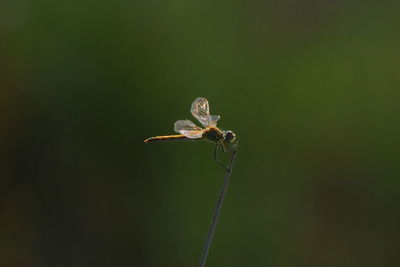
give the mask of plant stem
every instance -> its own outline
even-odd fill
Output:
[[[222,206],[227,189],[229,182],[231,174],[232,174],[233,166],[235,160],[238,147],[238,145],[237,144],[233,151],[229,165],[229,166],[225,173],[223,185],[221,189],[215,209],[211,222],[210,228],[208,232],[207,236],[201,255],[198,267],[204,267],[206,263],[208,255],[209,250],[211,245],[216,228],[219,217],[221,213]]]

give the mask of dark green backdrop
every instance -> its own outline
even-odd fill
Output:
[[[220,127],[235,131],[240,140],[240,150],[207,266],[258,267],[280,266],[355,267],[398,266],[400,234],[399,119],[400,5],[389,2],[308,0],[186,1],[95,1],[5,0],[0,5],[0,264],[7,267],[122,266],[196,266],[223,176],[223,169],[212,160],[213,146],[208,143],[175,143],[143,144],[148,136],[173,133],[173,123],[179,119],[191,119],[190,104],[197,96],[209,98],[212,114],[221,114]]]

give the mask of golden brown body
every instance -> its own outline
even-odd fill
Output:
[[[144,140],[145,143],[157,141],[180,140],[193,140],[204,139],[208,140],[212,142],[218,142],[222,140],[223,140],[223,133],[219,128],[215,127],[209,127],[204,130],[204,131],[201,138],[195,138],[193,139],[189,138],[182,134],[174,135],[157,136],[148,138],[149,139]]]
[[[223,133],[219,128],[215,127],[209,127],[207,128],[206,128],[202,136],[202,138],[206,139],[213,142],[218,142],[223,140]]]
[[[160,141],[177,140],[185,140],[189,139],[189,138],[183,135],[179,134],[180,135],[173,135],[159,136],[151,137],[143,141],[146,143],[156,141]]]

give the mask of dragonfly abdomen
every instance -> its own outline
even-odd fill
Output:
[[[145,143],[157,141],[180,140],[185,140],[190,139],[185,136],[180,134],[181,135],[173,135],[159,136],[151,137],[143,141],[145,142]]]

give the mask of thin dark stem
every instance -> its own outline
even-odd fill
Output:
[[[209,250],[211,245],[216,228],[219,217],[221,213],[222,206],[229,182],[231,174],[232,174],[233,166],[235,160],[238,147],[238,145],[237,144],[233,151],[229,165],[225,173],[224,181],[218,199],[214,213],[212,218],[210,227],[201,255],[199,263],[199,267],[204,267],[206,263],[208,255]]]

